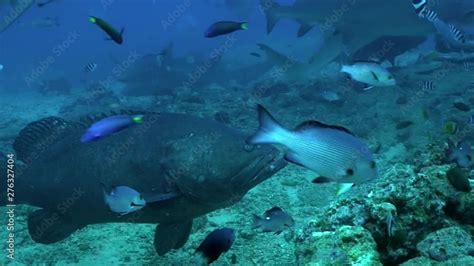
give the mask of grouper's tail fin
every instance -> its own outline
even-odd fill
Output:
[[[260,0],[260,10],[264,13],[266,17],[267,27],[267,34],[270,34],[277,23],[280,19],[277,15],[276,10],[281,7],[276,1],[272,0]]]

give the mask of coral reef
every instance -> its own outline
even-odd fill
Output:
[[[457,217],[461,217],[460,212],[469,208],[473,208],[471,196],[456,191],[449,184],[446,177],[446,172],[450,169],[450,165],[423,168],[420,173],[415,173],[412,166],[401,164],[397,164],[386,172],[384,180],[377,183],[367,195],[362,188],[353,194],[335,201],[326,208],[311,222],[305,226],[297,244],[304,246],[297,249],[303,250],[308,249],[307,245],[312,245],[312,237],[318,232],[335,231],[344,226],[364,227],[370,233],[377,244],[377,249],[380,254],[381,262],[385,264],[399,264],[426,252],[419,250],[426,245],[421,243],[431,232],[463,223],[472,223],[472,221],[457,220]],[[442,245],[446,242],[459,240],[464,241],[469,239],[469,235],[450,232],[454,229],[443,229],[451,234],[444,233],[444,239],[430,237],[434,245]],[[452,254],[473,255],[465,249],[472,249],[472,243],[467,242],[450,248]],[[395,221],[393,231],[389,229],[391,219]],[[453,204],[458,209],[450,209]],[[453,198],[457,200],[455,205]]]

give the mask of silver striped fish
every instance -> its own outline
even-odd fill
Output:
[[[261,144],[265,143],[278,144],[285,146],[288,150],[284,156],[288,161],[312,170],[321,176],[312,182],[316,183],[335,182],[345,184],[361,184],[378,177],[377,167],[372,154],[368,146],[343,127],[327,125],[317,121],[308,121],[301,124],[294,130],[290,130],[285,128],[273,118],[273,116],[262,106],[258,104],[258,111],[260,127],[256,134],[249,138],[248,142],[252,144]]]

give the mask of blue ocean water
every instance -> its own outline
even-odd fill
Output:
[[[430,265],[438,262],[447,265],[474,265],[472,171],[474,60],[474,5],[472,1],[374,0],[260,0],[0,0],[0,127],[1,213],[2,265],[268,265]]]

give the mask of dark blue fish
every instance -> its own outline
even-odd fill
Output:
[[[91,16],[90,15],[89,20],[90,22],[95,24],[101,28],[105,33],[107,33],[110,38],[110,39],[107,40],[112,40],[118,44],[122,44],[123,42],[123,35],[124,29],[122,28],[120,32],[118,31],[113,27],[105,21],[97,17]]]
[[[261,56],[261,55],[255,52],[251,52],[250,55],[252,55],[252,56],[260,58]]]
[[[248,23],[244,22],[221,21],[219,22],[213,23],[208,29],[205,34],[206,39],[207,38],[211,38],[227,34],[234,32],[238,30],[247,30],[247,24]]]
[[[204,240],[196,250],[196,254],[198,252],[205,261],[205,263],[209,264],[213,262],[219,258],[221,254],[228,251],[231,247],[235,239],[235,230],[228,228],[224,228],[220,229],[217,229],[210,233]]]
[[[142,123],[143,116],[141,115],[129,116],[131,115],[116,115],[118,116],[113,116],[105,118],[95,123],[90,127],[88,129],[85,133],[81,138],[81,143],[86,143],[99,140],[112,134],[118,132],[135,124]]]
[[[41,2],[37,3],[37,6],[41,8],[52,3],[56,2],[58,0],[48,0],[44,2]]]
[[[284,212],[280,207],[274,207],[264,212],[263,218],[254,214],[252,228],[262,228],[262,232],[275,232],[275,234],[279,234],[286,228],[290,227],[294,225],[294,219],[288,214]]]

